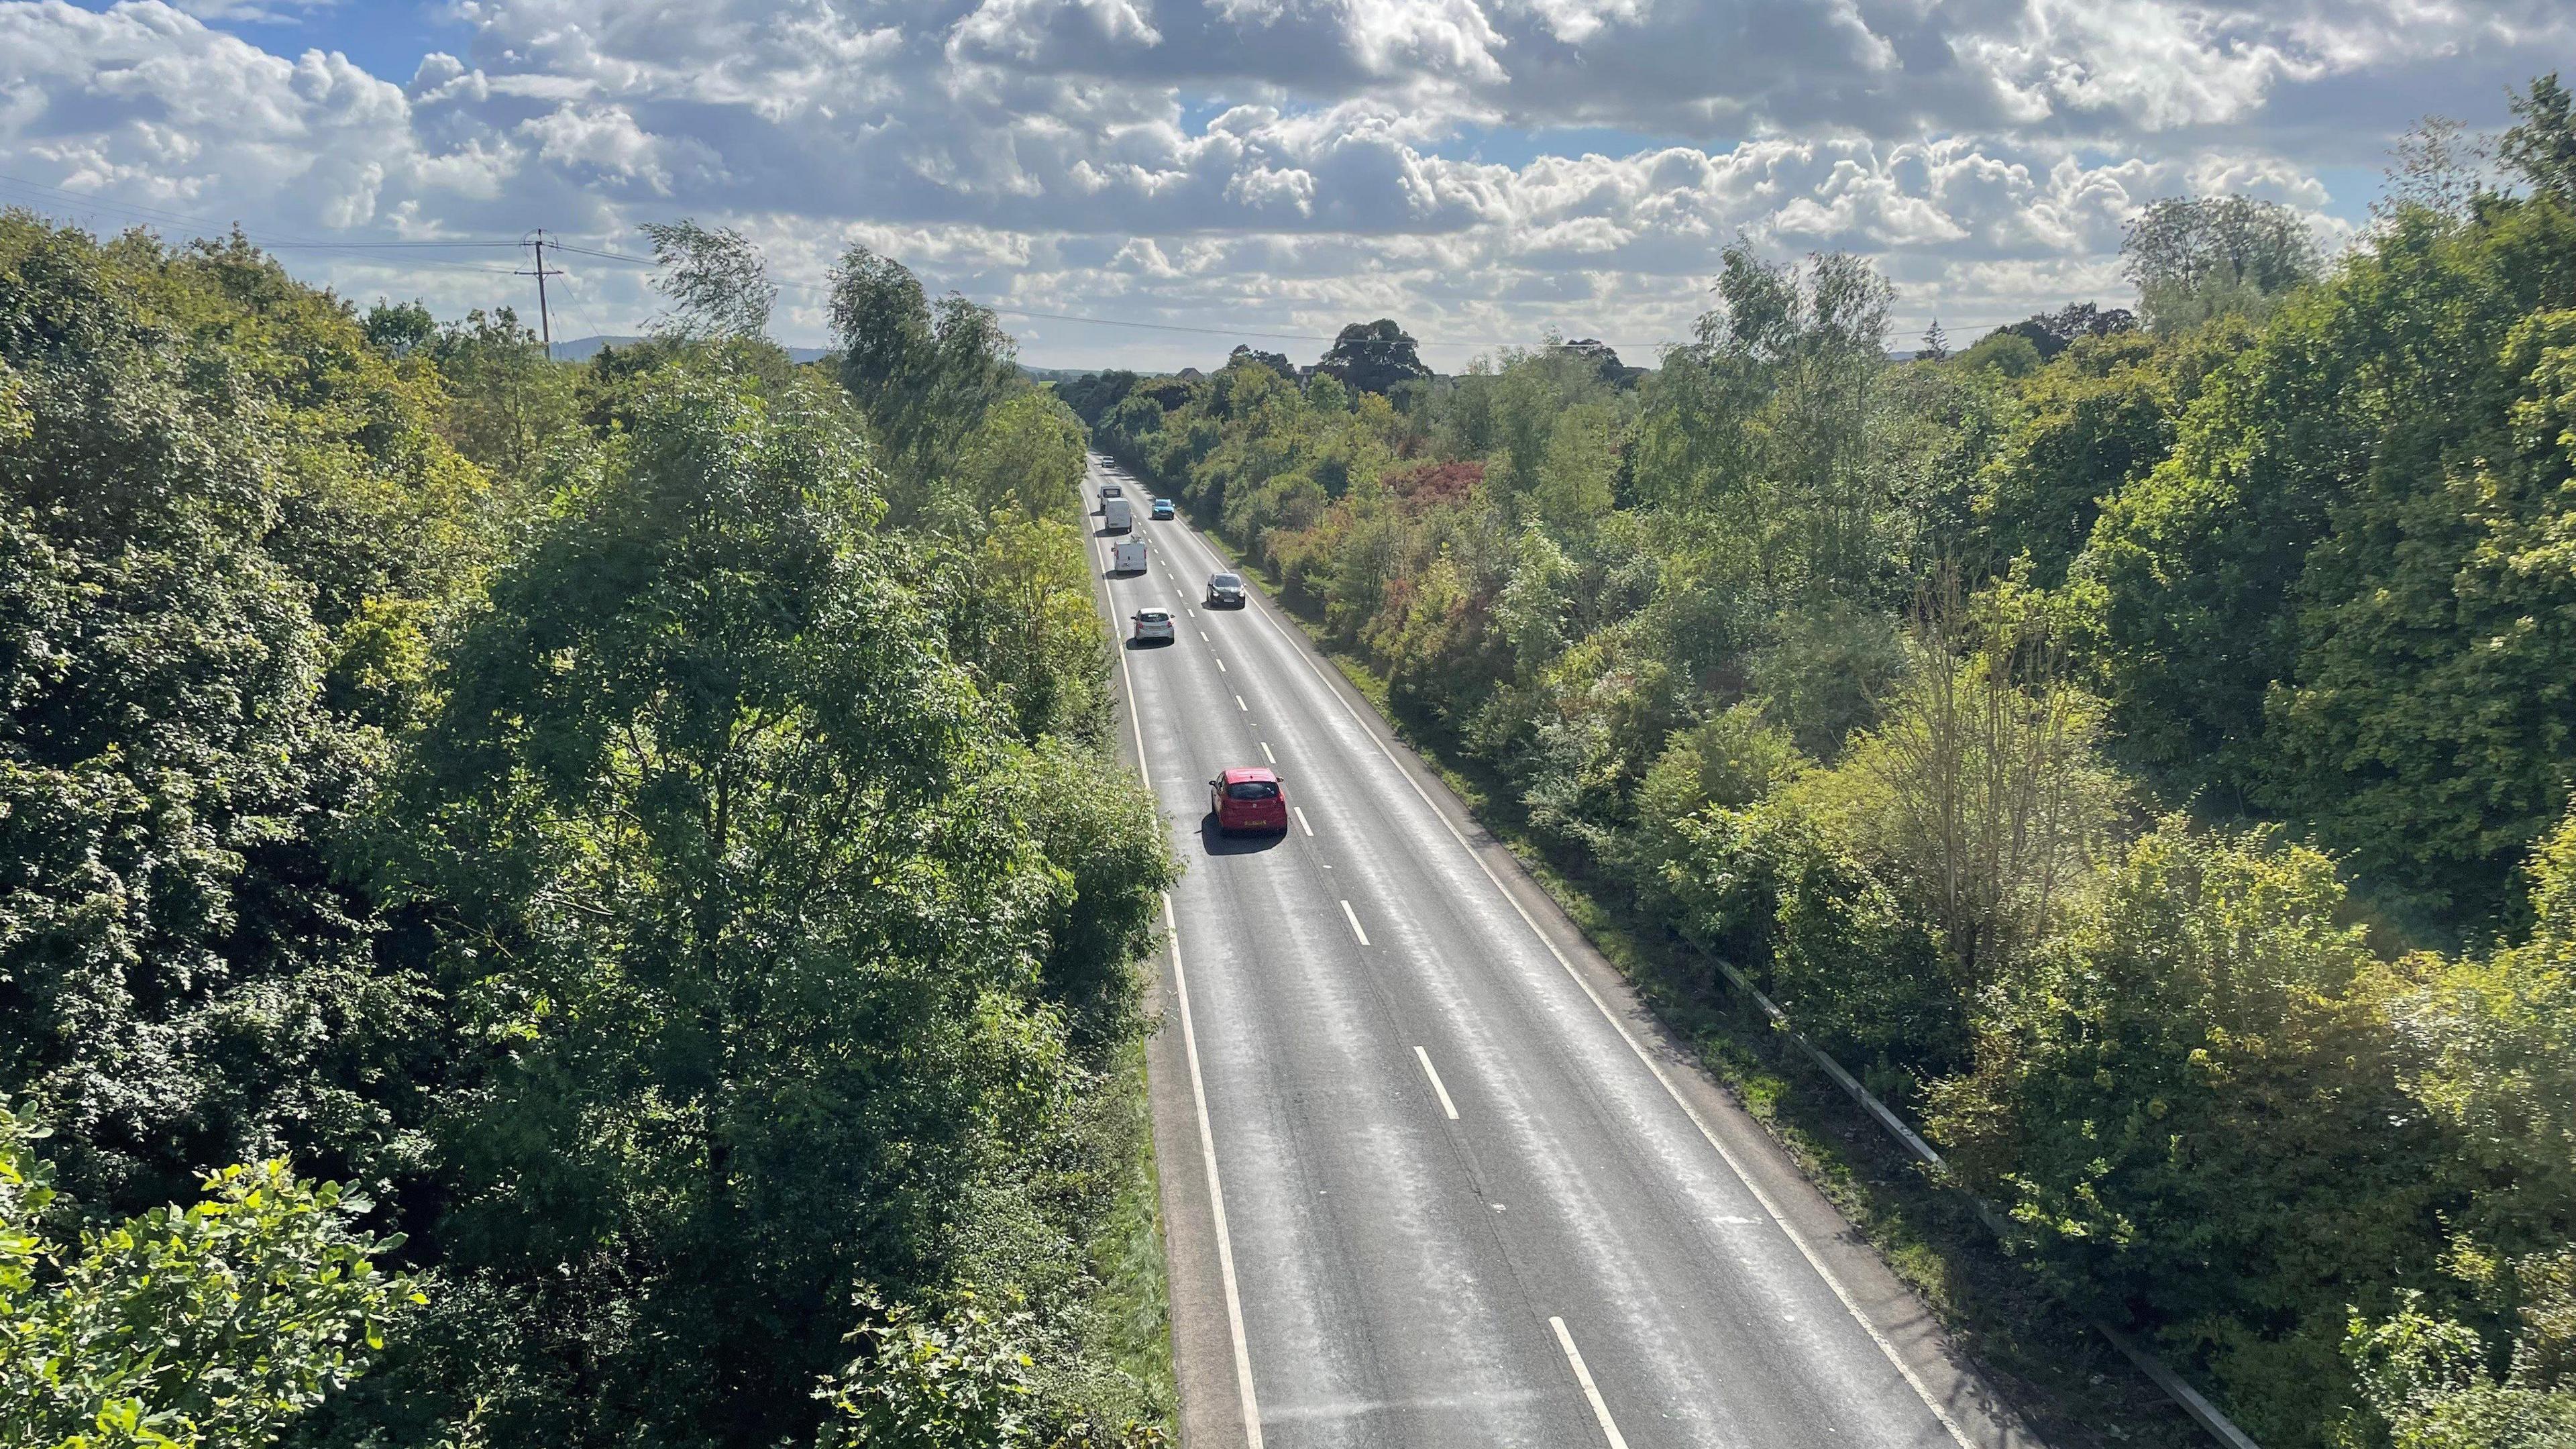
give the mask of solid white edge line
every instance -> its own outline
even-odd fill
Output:
[[[1345,899],[1340,901],[1340,905],[1359,943],[1365,947],[1371,944],[1350,903]]]
[[[1189,1000],[1174,909],[1168,891],[1161,896],[1181,1022],[1206,1175],[1243,1421],[1249,1449],[1263,1449],[1263,1440],[1218,1169]],[[1129,662],[1123,649],[1120,656],[1122,682],[1127,697],[1139,773],[1150,793],[1152,786]]]
[[[1267,600],[1259,607],[1259,614],[1398,773],[1613,1028],[1807,1262],[1960,1449],[1978,1449],[1880,1329],[1863,1314],[1849,1292],[1787,1218],[1773,1198],[1756,1181],[1635,1036],[1537,922],[1342,694],[1284,626],[1271,617]]]
[[[1263,1449],[1263,1437],[1221,1184],[1194,1029],[1174,910],[1168,892],[1162,899],[1181,1020],[1207,1180],[1224,1297],[1232,1343],[1242,1418],[1249,1449]]]
[[[1561,1317],[1551,1316],[1549,1322],[1606,1439],[1611,1449],[1627,1449],[1626,1442],[1617,1427],[1599,1390]]]
[[[1275,756],[1265,741],[1258,741],[1264,752],[1266,762],[1275,766],[1277,762]]]
[[[1315,834],[1301,807],[1292,806],[1292,810],[1296,817],[1301,828],[1306,836],[1311,837]],[[1265,741],[1264,745],[1265,755],[1269,751]]]
[[[1414,1049],[1418,1059],[1428,1079],[1447,1118],[1452,1121],[1459,1120],[1459,1114],[1424,1046],[1416,1045]]]

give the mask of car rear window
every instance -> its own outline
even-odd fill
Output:
[[[1234,782],[1224,788],[1230,799],[1246,801],[1273,800],[1279,797],[1279,787],[1275,783],[1267,781]]]
[[[1241,579],[1237,576],[1230,573],[1221,573],[1214,576],[1211,581],[1213,587],[1236,588],[1241,586]]]

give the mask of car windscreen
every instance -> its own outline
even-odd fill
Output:
[[[1210,586],[1220,588],[1240,588],[1242,580],[1237,576],[1229,573],[1221,573],[1212,577]]]
[[[1279,797],[1279,787],[1275,783],[1267,781],[1249,781],[1230,784],[1225,787],[1227,797],[1241,801],[1273,800]]]

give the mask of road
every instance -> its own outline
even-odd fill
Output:
[[[1140,496],[1137,525],[1153,560],[1145,574],[1105,578],[1101,597],[1118,625],[1149,603],[1175,610],[1175,644],[1122,650],[1118,673],[1130,738],[1187,867],[1169,898],[1162,1029],[1149,1062],[1163,1179],[1186,1446],[1444,1449],[1448,1446],[1974,1449],[2035,1444],[1946,1348],[1925,1312],[1750,1120],[1691,1066],[1551,905],[1262,596],[1238,612],[1200,607],[1207,575],[1229,565],[1185,523],[1146,521]],[[1275,763],[1300,814],[1285,839],[1219,839],[1207,814],[1207,780],[1224,767]],[[1115,469],[1095,457],[1091,494]]]

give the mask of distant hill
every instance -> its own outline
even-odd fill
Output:
[[[594,335],[553,345],[552,356],[558,361],[585,362],[605,347],[629,347],[645,341],[644,337],[628,335]],[[790,347],[785,349],[792,360],[799,363],[813,362],[830,355],[831,349],[814,347]]]

